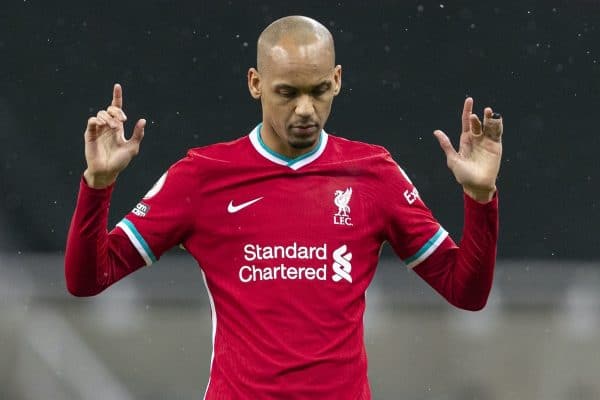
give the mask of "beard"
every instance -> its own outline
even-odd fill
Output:
[[[316,143],[316,139],[312,138],[303,138],[300,140],[289,140],[288,143],[292,148],[301,150],[302,149],[310,148],[311,147]]]
[[[317,133],[308,135],[302,135],[290,133],[287,139],[288,145],[293,148],[299,150],[306,149],[312,147],[316,144],[320,137],[321,133],[320,129]]]

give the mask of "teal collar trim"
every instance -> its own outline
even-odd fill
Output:
[[[259,153],[271,161],[281,165],[285,165],[293,169],[297,169],[314,161],[322,154],[326,146],[328,137],[327,133],[323,130],[321,131],[318,142],[313,150],[294,158],[290,158],[276,152],[269,148],[264,142],[261,136],[262,124],[261,122],[250,134],[250,139],[258,153]]]
[[[267,146],[264,142],[261,135],[262,127],[262,122],[258,126],[258,138],[259,142],[263,149],[272,155],[286,162],[288,166],[290,166],[298,162],[311,156],[317,152],[320,148],[322,143],[323,131],[320,133],[317,145],[309,152],[301,155],[295,158],[290,158],[283,155],[274,151]]]

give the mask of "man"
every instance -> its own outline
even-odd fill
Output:
[[[454,243],[420,199],[417,190],[384,148],[329,135],[323,130],[335,95],[341,90],[341,66],[335,64],[333,37],[323,25],[307,17],[291,16],[275,21],[262,32],[258,41],[257,66],[247,72],[250,95],[262,103],[262,122],[248,135],[234,141],[190,150],[186,157],[172,166],[138,204],[109,234],[106,230],[109,199],[117,176],[138,152],[146,121],[138,120],[130,140],[124,138],[122,88],[115,84],[111,106],[89,119],[85,136],[86,166],[67,244],[65,272],[69,291],[76,296],[92,296],[142,266],[152,264],[170,247],[182,244],[201,266],[212,305],[213,355],[205,399],[370,399],[362,321],[365,304],[365,292],[374,275],[382,243],[388,241],[403,261],[455,306],[476,311],[485,305],[492,283],[497,237],[497,201],[495,184],[501,157],[502,120],[487,107],[482,122],[472,112],[472,99],[465,100],[459,151],[455,151],[445,133],[435,131],[450,168],[465,191],[465,224],[460,248]]]

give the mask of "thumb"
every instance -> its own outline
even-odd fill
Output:
[[[450,162],[457,154],[450,140],[446,134],[440,130],[435,130],[433,134],[437,139],[439,143],[447,158],[447,161]]]
[[[133,130],[133,132],[132,136],[128,141],[131,145],[135,147],[137,153],[137,151],[142,140],[144,136],[144,129],[146,124],[146,120],[144,119],[140,119],[136,124]]]
[[[483,132],[482,128],[482,124],[477,115],[472,113],[470,117],[471,129],[473,136],[477,137],[481,136]],[[484,116],[484,121],[488,118]]]

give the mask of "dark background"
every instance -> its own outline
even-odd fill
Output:
[[[335,36],[338,63],[343,66],[343,88],[326,128],[331,133],[386,146],[415,182],[427,204],[457,240],[460,235],[463,214],[461,193],[431,132],[441,127],[457,142],[463,98],[473,95],[477,113],[490,104],[505,117],[504,156],[498,185],[501,199],[499,258],[598,259],[599,170],[597,156],[599,146],[598,111],[600,104],[600,5],[597,1],[527,2],[508,1],[290,2],[258,1],[185,2],[157,1],[84,4],[80,1],[45,2],[40,1],[3,1],[0,7],[0,251],[62,251],[84,163],[83,134],[87,118],[108,105],[114,81],[124,86],[125,110],[131,122],[144,116],[149,122],[140,154],[119,178],[111,209],[111,224],[129,210],[169,165],[182,156],[187,148],[233,139],[250,131],[260,119],[260,107],[247,93],[246,70],[255,64],[256,39],[264,27],[278,17],[295,13],[310,16],[324,23]]]

